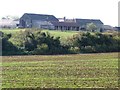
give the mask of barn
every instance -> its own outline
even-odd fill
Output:
[[[25,13],[20,19],[20,26],[22,26],[24,28],[39,28],[50,29],[48,28],[54,29],[54,28],[51,23],[52,22],[56,22],[59,20],[54,16],[52,15],[38,14]]]
[[[82,29],[83,28],[85,29],[87,24],[89,23],[93,23],[100,29],[102,28],[104,24],[103,23],[101,20],[97,19],[78,19],[80,18],[76,19],[66,19],[65,16],[62,20],[62,18],[57,18],[53,15],[39,14],[25,13],[20,19],[20,26],[22,26],[24,28],[36,28],[45,29],[60,30],[77,30],[77,31]]]
[[[104,24],[101,20],[97,19],[75,19],[76,23],[78,23],[81,28],[86,28],[87,24],[92,23],[96,25],[98,29],[103,29]]]

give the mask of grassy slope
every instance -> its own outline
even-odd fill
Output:
[[[48,55],[42,56],[12,56],[8,57],[4,56],[3,59],[3,82],[2,87],[13,88],[24,88],[33,87],[33,88],[37,87],[44,88],[42,87],[51,88],[59,88],[57,87],[66,88],[73,88],[98,87],[107,87],[111,88],[118,87],[118,76],[117,78],[118,70],[118,54],[116,53],[109,53],[105,54],[90,54],[70,55],[60,55],[46,56]]]
[[[56,37],[61,37],[62,42],[63,41],[72,36],[79,33],[83,33],[84,32],[74,31],[67,31],[53,30],[42,30],[42,32],[48,32],[52,35]],[[4,30],[0,30],[1,31],[7,34],[12,33],[10,34],[15,34],[22,30],[23,31],[26,29],[2,29]],[[102,34],[113,34],[117,35],[119,33],[117,32],[105,32]],[[92,34],[94,34],[93,32]]]
[[[67,38],[72,36],[80,32],[76,31],[65,31],[53,30],[43,30],[43,32],[48,32],[52,35],[56,37],[61,37],[61,39],[67,39]]]
[[[0,30],[1,31],[7,34],[11,33],[12,34],[16,33],[21,30],[25,30],[23,29],[2,29],[4,30]]]
[[[78,33],[78,31],[67,31],[53,30],[42,30],[42,32],[48,32],[52,35],[56,37],[61,37],[61,39],[67,39],[69,37],[73,36],[73,35]],[[23,30],[24,31],[26,29],[6,29],[4,30],[0,30],[1,31],[7,34],[12,33],[10,34],[15,34],[20,31]]]

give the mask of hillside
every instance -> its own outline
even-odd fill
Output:
[[[68,31],[54,30],[41,30],[42,32],[46,32],[50,33],[50,35],[57,37],[61,37],[63,39],[67,39],[65,38],[70,37],[74,35],[79,33],[79,31]],[[25,31],[25,29],[3,29],[5,30],[0,30],[1,31],[7,34],[11,34],[9,33],[14,34],[15,34],[20,31]]]

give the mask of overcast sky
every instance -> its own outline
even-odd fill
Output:
[[[54,15],[58,18],[64,17],[65,16],[67,18],[75,18],[92,19],[101,19],[105,25],[119,26],[118,25],[118,1],[120,0],[0,0],[0,17],[6,16],[8,15],[17,16],[21,17],[24,13],[32,13],[45,14],[49,14]]]

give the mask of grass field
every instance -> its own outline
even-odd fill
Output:
[[[68,37],[69,38],[72,37],[74,35],[79,33],[83,33],[83,31],[71,31],[73,30],[68,31],[54,30],[40,30],[43,32],[49,32],[50,34],[51,35],[55,37],[60,37],[61,42],[62,41],[66,41]],[[2,29],[4,30],[0,30],[1,31],[7,34],[11,34],[10,33],[14,35],[15,34],[16,34],[20,31],[25,31],[25,29]],[[112,32],[103,32],[103,34],[113,34],[118,35],[118,32],[114,31],[110,31]],[[90,32],[93,34],[95,33]]]
[[[0,31],[1,31],[7,34],[11,33],[12,34],[13,34],[21,30],[25,31],[24,30],[26,29],[3,29],[1,30]]]
[[[99,87],[108,88],[113,88],[118,87],[118,53],[104,53],[98,54],[100,53],[96,54],[87,54],[67,55],[48,55],[28,56],[3,56],[2,65],[3,65],[3,69],[2,76],[3,74],[2,88],[31,88],[29,87],[36,88],[36,87],[43,88],[101,88]]]
[[[50,34],[51,35],[57,37],[61,37],[61,39],[66,39],[74,35],[79,33],[79,31],[68,31],[54,30],[40,30],[43,32],[49,32]],[[26,29],[3,29],[5,30],[0,30],[1,31],[7,34],[11,34],[9,33],[14,34],[15,34],[19,32],[20,31],[24,31]]]

